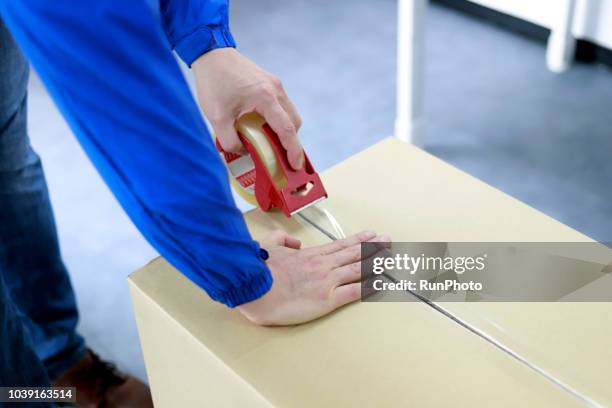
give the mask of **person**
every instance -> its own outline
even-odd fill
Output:
[[[239,309],[253,323],[265,325],[296,324],[317,318],[359,298],[360,242],[389,240],[369,230],[319,247],[301,248],[300,241],[279,230],[259,244],[250,237],[242,215],[233,201],[226,173],[201,114],[172,54],[172,49],[191,67],[196,79],[199,104],[225,150],[238,151],[242,148],[233,125],[238,117],[254,110],[262,115],[279,136],[294,169],[303,165],[303,151],[297,136],[302,121],[279,80],[236,51],[228,23],[228,6],[225,0],[160,0],[157,6],[142,0],[124,1],[116,0],[94,1],[0,0],[0,229],[0,386],[77,386],[78,404],[90,406],[152,406],[149,391],[142,382],[121,373],[90,350],[75,329],[78,318],[75,296],[59,250],[57,234],[40,159],[30,145],[26,127],[28,60],[33,65],[79,142],[139,231],[167,260],[215,300]]]

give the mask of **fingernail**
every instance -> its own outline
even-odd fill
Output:
[[[360,233],[358,235],[361,240],[368,240],[374,238],[376,235],[376,233],[370,230],[365,230],[367,231],[363,231]]]

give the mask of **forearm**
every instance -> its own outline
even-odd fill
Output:
[[[86,2],[29,0],[17,2],[0,1],[0,13],[36,69],[88,155],[137,227],[162,255],[214,298],[231,306],[257,298],[267,291],[272,283],[269,271],[259,256],[259,245],[251,239],[241,214],[234,205],[224,169],[197,108],[165,41],[159,24],[143,1]]]

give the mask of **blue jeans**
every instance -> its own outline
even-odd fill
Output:
[[[0,386],[45,384],[78,361],[85,352],[84,340],[76,331],[78,316],[74,294],[68,274],[60,255],[56,229],[41,162],[37,154],[31,148],[27,132],[27,89],[29,65],[0,18]]]

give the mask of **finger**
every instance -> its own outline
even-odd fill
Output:
[[[333,267],[338,267],[351,264],[352,263],[357,262],[370,255],[362,253],[362,244],[361,242],[336,252],[327,256],[330,258]],[[366,242],[370,243],[380,243],[388,241],[390,239],[386,236],[377,236]]]
[[[301,241],[293,237],[286,232],[282,230],[275,230],[267,236],[267,237],[264,241],[265,244],[270,245],[282,246],[294,249],[299,249],[301,246]]]
[[[379,253],[384,253],[388,255],[391,247],[391,241],[389,237],[385,235],[380,235],[381,240],[371,240],[364,243],[366,245],[362,245],[362,259],[365,259]]]
[[[292,122],[297,132],[301,128],[302,120],[300,115],[292,101],[289,98],[286,93],[282,90],[278,98],[279,102],[288,115]]]
[[[340,286],[342,285],[360,281],[361,279],[361,262],[356,262],[351,264],[343,266],[334,270],[333,274],[336,281],[336,286]]]
[[[360,283],[361,287],[361,296],[362,300],[367,298],[372,295],[380,291],[375,289],[375,281],[380,280],[384,281],[388,281],[384,275],[369,274],[362,278]]]
[[[302,244],[300,240],[291,236],[288,234],[286,234],[284,245],[285,246],[289,248],[296,249],[300,249]]]
[[[350,247],[356,244],[367,241],[376,237],[376,233],[372,231],[366,230],[353,235],[346,238],[334,241],[330,243],[310,248],[312,252],[325,255],[334,253],[346,248]]]
[[[361,283],[352,283],[350,284],[344,285],[337,287],[334,291],[333,305],[334,309],[341,307],[345,305],[356,301],[360,299],[361,295]]]
[[[339,267],[335,269],[332,275],[335,280],[336,286],[338,286],[350,283],[361,281],[373,273],[371,270],[362,270],[362,266],[365,261],[366,264],[372,259],[377,256],[383,255],[388,253],[385,247],[381,247],[378,251],[366,255],[362,253],[362,259],[356,262]]]
[[[297,132],[301,128],[302,120],[295,106],[290,99],[287,94],[285,90],[281,80],[275,76],[271,76],[271,81],[274,88],[279,102],[291,120]]]
[[[266,121],[278,136],[281,143],[287,152],[288,161],[293,168],[297,170],[303,168],[304,159],[302,147],[297,137],[296,128],[287,113],[275,98],[272,102],[268,101],[256,110],[264,117]]]
[[[270,233],[262,240],[261,245],[264,246],[280,246],[284,243],[285,239],[284,235],[285,233],[284,231],[280,230],[275,230]]]
[[[211,122],[214,132],[218,139],[222,147],[226,151],[240,154],[246,152],[246,149],[241,141],[235,128],[234,120],[230,118],[214,122]]]

